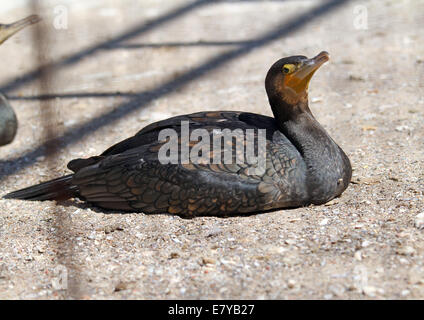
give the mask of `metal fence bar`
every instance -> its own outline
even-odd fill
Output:
[[[54,225],[55,235],[49,245],[56,253],[56,264],[65,269],[56,271],[66,273],[66,277],[61,287],[64,298],[78,298],[79,276],[76,269],[72,267],[72,260],[74,256],[74,246],[70,223],[71,223],[67,213],[58,206],[54,206],[51,210],[54,217]],[[60,121],[51,100],[40,101],[41,124],[44,134],[44,143],[45,147],[44,152],[46,159],[48,170],[47,174],[51,179],[55,170],[55,158],[58,153],[59,147],[57,139],[56,124]],[[49,55],[52,43],[51,28],[44,23],[39,23],[32,29],[33,35],[32,39],[34,48],[36,48],[36,61],[38,66],[46,65],[46,59]],[[38,79],[38,89],[39,93],[50,92],[53,87],[53,82],[54,74],[51,68],[40,68],[40,73]],[[32,0],[30,5],[32,12],[42,16],[42,11],[40,7],[40,0]]]

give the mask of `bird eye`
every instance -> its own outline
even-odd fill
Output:
[[[294,64],[285,64],[283,67],[283,73],[288,74],[289,74],[295,71],[296,67]]]

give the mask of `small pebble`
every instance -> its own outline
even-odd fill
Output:
[[[319,225],[323,226],[328,224],[329,219],[328,218],[324,218],[320,223],[319,221]]]
[[[179,254],[177,252],[173,252],[171,253],[170,254],[169,259],[175,259],[179,257]]]
[[[365,248],[369,246],[370,246],[371,243],[367,240],[364,240],[361,245],[364,249]]]
[[[375,297],[377,290],[378,289],[372,286],[364,286],[362,289],[363,293],[368,296],[371,297]]]
[[[294,288],[296,284],[296,281],[292,279],[290,279],[287,284],[290,289]]]
[[[395,129],[396,131],[401,132],[408,130],[412,130],[412,128],[408,126],[404,125],[400,125],[402,126],[397,126]]]
[[[362,255],[361,251],[356,251],[354,255],[354,258],[358,261],[362,261]]]
[[[335,285],[331,285],[329,288],[329,289],[333,295],[338,297],[342,297],[346,290],[345,289],[343,286],[337,284]]]
[[[122,281],[118,282],[114,289],[115,293],[116,292],[122,291],[127,289],[127,285],[129,285],[125,282]]]
[[[105,226],[104,230],[105,234],[107,234],[111,233],[115,231],[123,231],[124,229],[122,225],[118,224],[114,225],[109,225]]]
[[[219,235],[221,232],[222,234],[222,229],[218,227],[213,227],[209,232],[207,235],[207,237],[213,237]]]
[[[404,247],[399,247],[396,252],[397,254],[406,256],[410,256],[414,255],[416,251],[415,250],[413,247],[409,246],[402,246]]]
[[[217,263],[215,262],[217,261],[211,258],[205,257],[202,258],[202,264],[204,265],[208,265],[209,263],[209,265]]]
[[[384,289],[373,287],[375,286],[364,286],[362,289],[363,293],[368,296],[370,297],[374,297],[378,294],[382,295],[385,292]]]
[[[421,213],[415,216],[415,220],[414,223],[415,227],[421,230],[424,229],[424,212],[421,212]]]
[[[405,297],[406,296],[410,294],[410,291],[406,289],[402,291],[401,294],[401,295]]]

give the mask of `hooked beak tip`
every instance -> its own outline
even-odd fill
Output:
[[[320,53],[312,59],[314,62],[318,62],[319,64],[319,62],[323,63],[327,62],[330,58],[330,56],[328,52],[327,51],[323,51]]]

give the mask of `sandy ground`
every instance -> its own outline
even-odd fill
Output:
[[[314,18],[307,13],[323,5],[324,1],[240,1],[235,2],[137,1],[96,1],[66,1],[67,29],[54,29],[54,20],[63,8],[57,8],[54,1],[44,8],[44,23],[51,36],[51,47],[43,59],[53,62],[62,61],[55,70],[50,100],[38,100],[39,86],[27,75],[37,68],[31,29],[24,31],[0,47],[1,60],[0,89],[9,96],[21,123],[14,143],[0,149],[0,195],[66,173],[66,163],[74,158],[95,155],[150,123],[174,115],[204,110],[241,110],[271,115],[264,89],[264,77],[270,65],[280,57],[295,54],[314,55],[323,50],[329,51],[333,59],[315,75],[310,88],[311,108],[317,118],[348,154],[354,167],[353,182],[341,197],[325,205],[233,218],[206,217],[185,220],[177,216],[107,213],[74,200],[65,203],[0,200],[0,299],[127,299],[206,299],[210,298],[257,299],[424,299],[424,127],[424,41],[423,37],[424,3],[419,0],[349,1]],[[45,129],[40,108],[49,102],[55,109],[49,126],[60,138],[60,151],[52,158],[44,156]],[[9,22],[30,13],[27,8],[0,11],[2,22]],[[367,12],[367,29],[363,29],[360,13]],[[99,43],[109,43],[109,48],[94,48]],[[293,22],[303,16],[299,25]]]

